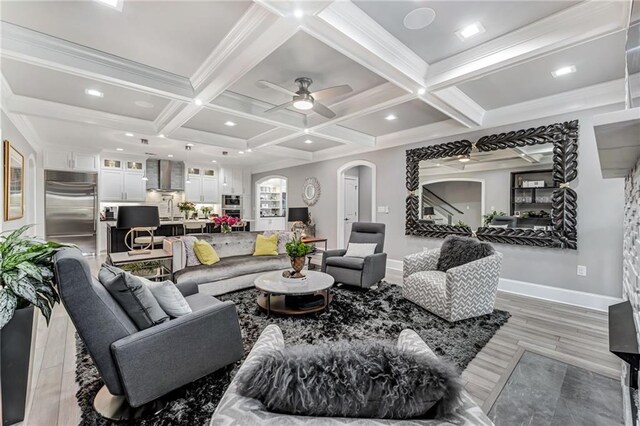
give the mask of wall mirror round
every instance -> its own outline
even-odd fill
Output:
[[[311,206],[315,205],[318,201],[321,193],[320,185],[318,181],[315,177],[311,177],[304,180],[302,197],[304,202],[307,206]]]

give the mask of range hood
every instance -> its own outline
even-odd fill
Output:
[[[185,173],[185,167],[184,163],[180,161],[176,161],[149,159],[146,163],[147,185],[146,190],[165,191],[184,191]]]

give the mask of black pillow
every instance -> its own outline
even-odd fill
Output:
[[[98,274],[98,278],[101,283],[118,303],[141,331],[152,326],[169,320],[168,316],[160,306],[148,287],[138,278],[118,268],[104,264]]]
[[[429,418],[445,416],[455,411],[459,406],[461,386],[454,368],[436,358],[401,350],[394,345],[383,343],[350,343],[340,342],[330,346],[296,346],[269,352],[260,356],[259,360],[240,372],[237,379],[239,394],[261,401],[269,411],[298,415],[390,419]]]
[[[495,253],[494,247],[487,243],[479,241],[473,238],[451,235],[446,238],[443,243],[440,250],[440,256],[437,265],[437,270],[444,272],[450,269],[491,255]]]

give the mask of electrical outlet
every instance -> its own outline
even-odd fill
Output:
[[[580,276],[587,276],[587,267],[584,265],[578,265],[577,268],[577,275]]]

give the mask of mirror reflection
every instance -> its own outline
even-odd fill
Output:
[[[551,229],[552,196],[555,187],[552,176],[553,152],[553,144],[544,144],[489,152],[473,152],[469,155],[442,159],[421,161],[419,170],[420,178],[419,192],[420,208],[420,220],[428,223],[469,227],[473,230],[483,226],[507,228]]]
[[[306,198],[308,199],[312,199],[315,195],[315,189],[312,184],[311,186],[309,183],[304,189],[304,193]]]

